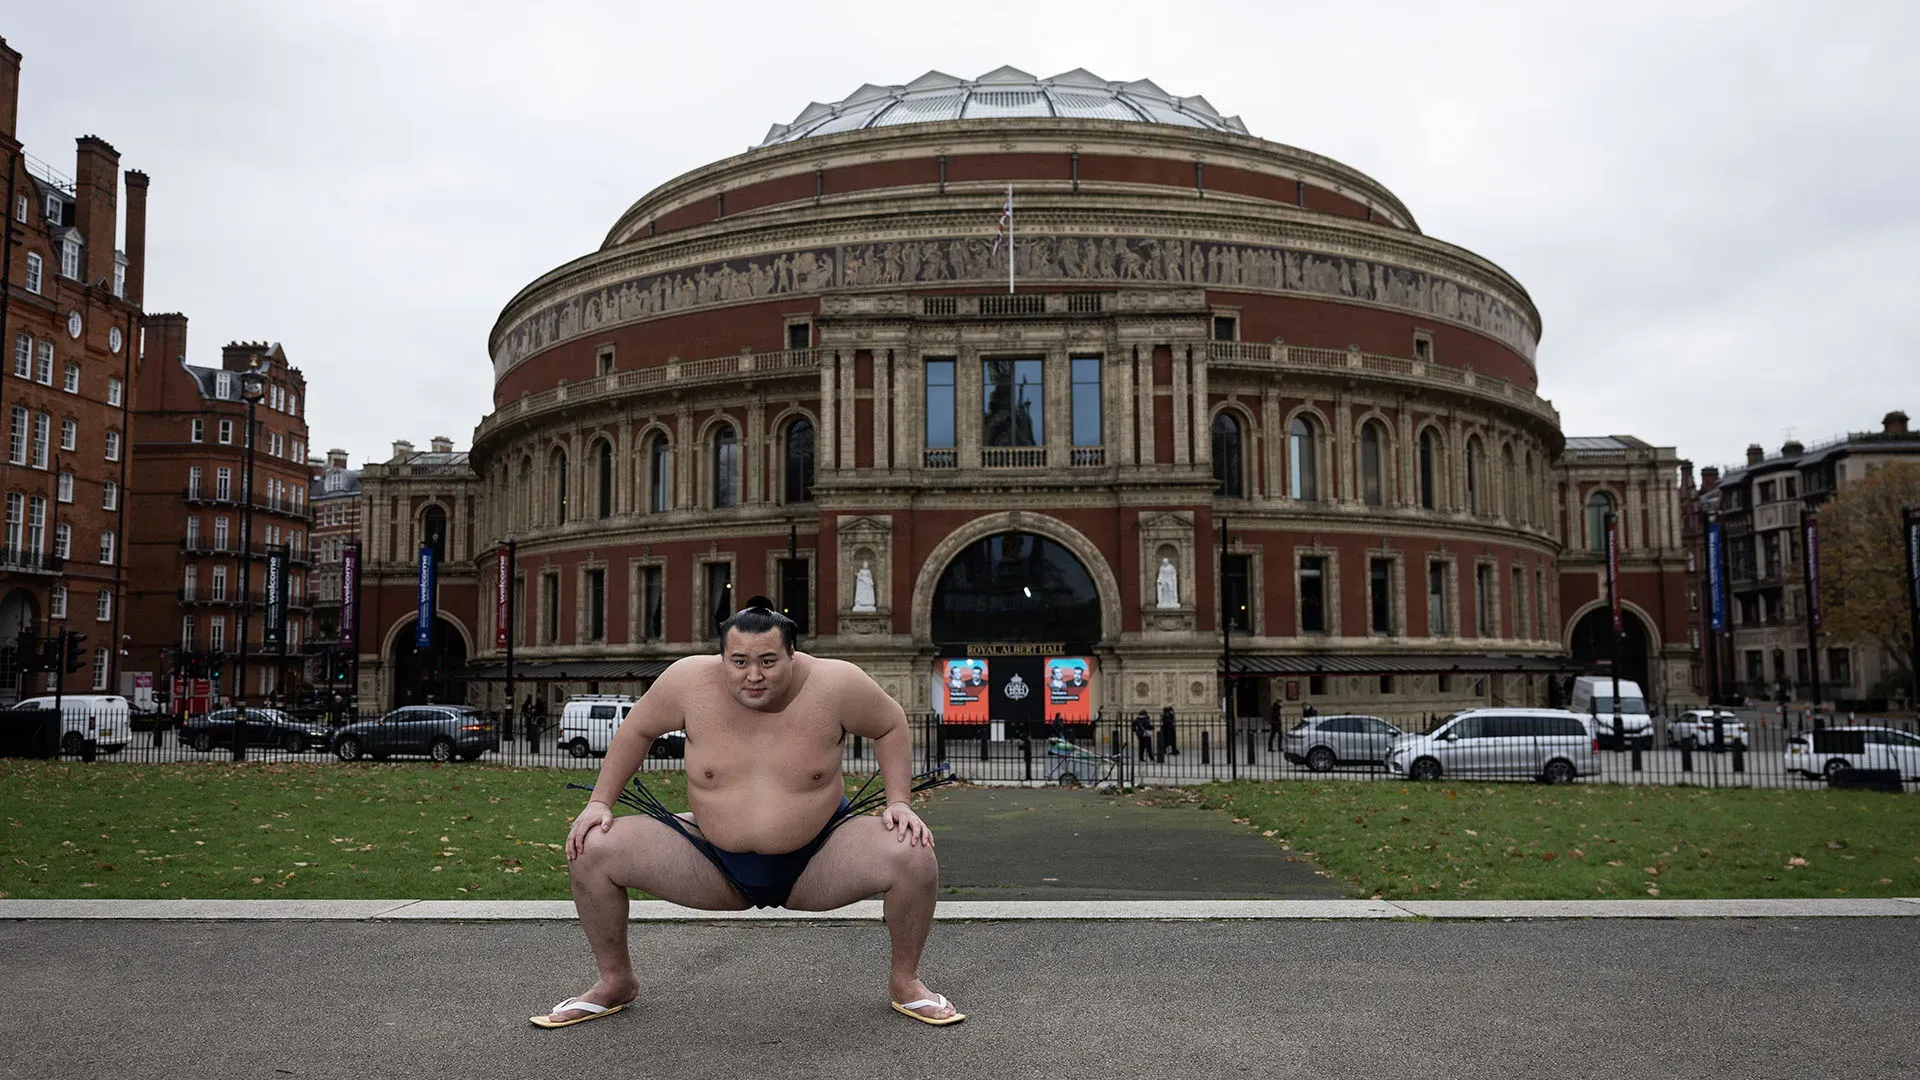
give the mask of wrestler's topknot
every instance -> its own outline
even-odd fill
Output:
[[[720,624],[720,634],[723,650],[728,633],[736,629],[745,634],[757,634],[778,628],[785,650],[791,654],[795,648],[797,627],[793,620],[774,608],[771,600],[764,596],[756,595],[748,599],[745,606]]]

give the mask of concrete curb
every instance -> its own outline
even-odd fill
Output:
[[[1527,901],[1223,900],[1167,901],[956,901],[939,904],[935,918],[942,921],[1274,920],[1327,919],[1541,920],[1546,919],[1920,917],[1920,898],[1883,899],[1567,900]],[[269,900],[212,900],[0,899],[0,921],[55,920],[370,921],[572,921],[575,916],[571,901]],[[881,902],[868,899],[827,913],[771,909],[723,912],[695,910],[659,901],[635,901],[630,912],[634,922],[743,922],[880,921]]]

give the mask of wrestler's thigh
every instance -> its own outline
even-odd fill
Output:
[[[851,819],[834,830],[797,881],[785,906],[793,909],[815,911],[830,910],[883,893],[902,881],[937,879],[937,861],[932,848],[900,840],[898,831],[887,830],[878,816],[862,816]]]
[[[615,883],[684,906],[710,910],[737,910],[748,906],[721,873],[685,836],[659,820],[641,814],[616,817],[608,833],[593,832],[588,835],[580,862],[607,875]]]

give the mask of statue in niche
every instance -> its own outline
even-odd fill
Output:
[[[1157,605],[1159,609],[1177,609],[1180,605],[1177,572],[1169,557],[1163,556],[1156,577]]]
[[[869,562],[863,560],[862,565],[856,574],[853,609],[855,613],[871,613],[877,611],[875,579]]]

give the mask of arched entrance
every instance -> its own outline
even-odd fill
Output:
[[[417,647],[414,623],[409,620],[394,636],[389,653],[392,674],[390,707],[432,702],[447,703],[463,703],[465,687],[455,676],[466,666],[467,648],[462,632],[446,618],[436,616],[431,645],[423,650]]]
[[[1621,679],[1634,681],[1649,698],[1657,694],[1657,688],[1650,683],[1651,637],[1643,620],[1632,609],[1622,608],[1622,632],[1619,644],[1618,674]],[[1610,608],[1599,606],[1588,612],[1576,623],[1569,643],[1572,659],[1578,663],[1604,669],[1607,662],[1614,659],[1612,620]]]
[[[24,589],[13,589],[0,603],[0,696],[10,701],[17,700],[28,692],[28,688],[22,686],[21,659],[16,656],[16,642],[21,631],[38,628],[38,606],[33,594]]]
[[[1009,531],[986,535],[960,548],[947,562],[933,588],[929,614],[930,637],[942,655],[934,672],[943,722],[951,724],[989,725],[1012,738],[1054,721],[1074,729],[1091,723],[1095,708],[1098,662],[1092,651],[1102,637],[1102,605],[1099,587],[1086,565],[1065,544],[1035,532]]]

